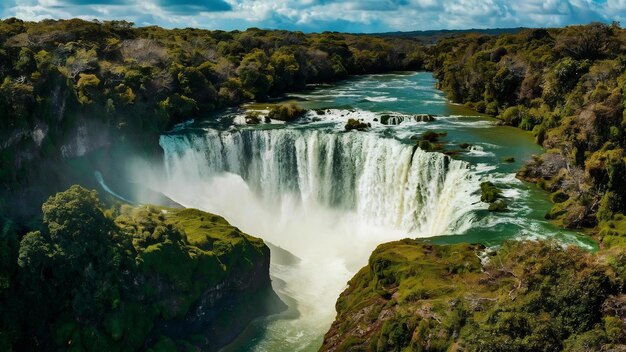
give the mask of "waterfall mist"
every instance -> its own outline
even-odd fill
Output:
[[[165,179],[152,182],[169,197],[185,206],[198,208],[221,215],[244,231],[286,249],[302,260],[293,266],[273,263],[271,269],[274,278],[285,283],[276,288],[278,293],[293,299],[300,316],[294,320],[276,320],[267,324],[265,333],[256,341],[254,350],[299,350],[317,349],[322,337],[335,316],[334,303],[352,275],[367,262],[368,256],[378,244],[407,237],[425,237],[462,232],[472,224],[474,210],[481,207],[477,191],[479,181],[465,162],[451,159],[439,153],[428,153],[392,138],[385,138],[372,133],[343,133],[336,130],[297,127],[276,129],[247,129],[224,131],[210,129],[197,133],[178,133],[161,136],[161,145],[164,151]]]

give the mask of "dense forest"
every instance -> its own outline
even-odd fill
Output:
[[[626,190],[622,185],[626,183],[626,116],[623,111],[626,101],[626,32],[616,23],[610,25],[594,23],[586,26],[573,26],[560,29],[529,29],[516,34],[504,34],[496,37],[483,35],[468,35],[442,40],[432,49],[429,64],[439,81],[442,89],[452,101],[464,103],[480,112],[496,116],[507,124],[531,131],[547,152],[537,157],[518,173],[520,177],[536,182],[543,188],[552,193],[551,198],[556,204],[547,216],[564,226],[593,228],[600,224],[600,235],[607,246],[624,240],[615,229],[624,226],[623,215],[626,209]]]
[[[381,244],[373,253],[368,264],[355,275],[337,301],[338,316],[326,336],[322,351],[570,351],[622,351],[626,345],[626,298],[623,293],[626,280],[626,256],[621,247],[593,255],[577,247],[564,248],[556,243],[511,241],[495,250],[472,244],[434,245],[422,240],[406,240]]]
[[[0,350],[122,350],[215,347],[183,323],[213,286],[227,282],[240,299],[241,314],[261,315],[248,307],[260,307],[245,296],[246,290],[268,290],[268,249],[261,241],[244,234],[217,216],[192,210],[123,206],[113,200],[102,204],[95,193],[77,186],[47,198],[76,181],[68,176],[72,160],[104,151],[109,159],[123,158],[128,150],[146,157],[159,158],[158,136],[176,123],[253,100],[267,100],[314,83],[329,82],[357,74],[424,69],[432,70],[449,99],[497,117],[504,123],[531,131],[547,152],[533,159],[518,175],[548,190],[555,205],[547,217],[567,227],[588,229],[602,241],[600,255],[544,244],[508,244],[484,267],[475,255],[482,247],[470,245],[431,248],[421,243],[406,242],[380,247],[338,302],[339,317],[375,303],[391,307],[390,314],[366,342],[351,339],[332,341],[333,334],[350,328],[337,321],[325,346],[342,349],[398,350],[408,345],[417,350],[443,350],[460,339],[472,350],[508,350],[523,351],[598,348],[624,344],[624,300],[626,228],[626,153],[626,32],[617,25],[594,24],[556,29],[526,29],[513,34],[467,34],[439,40],[435,46],[422,47],[417,38],[329,33],[312,34],[254,29],[230,32],[190,29],[137,28],[125,21],[46,20],[34,23],[9,18],[0,24]],[[224,334],[209,322],[195,322],[195,326]],[[433,285],[421,292],[417,280]],[[179,329],[188,329],[192,336],[180,337]],[[421,272],[415,261],[434,270]],[[244,275],[254,279],[240,281],[231,278]],[[360,318],[379,317],[370,311]],[[420,306],[430,300],[437,306]],[[221,316],[218,308],[209,316]],[[444,281],[434,283],[432,274]],[[467,300],[466,293],[479,292]]]
[[[76,20],[25,22],[14,18],[0,21],[0,331],[0,350],[120,350],[190,348],[194,346],[211,351],[229,340],[248,320],[265,313],[262,306],[245,294],[269,289],[266,299],[274,294],[268,287],[268,248],[213,215],[182,211],[121,207],[114,202],[100,203],[94,193],[74,187],[49,199],[40,207],[50,195],[82,180],[74,176],[78,165],[95,153],[100,160],[117,159],[117,163],[131,153],[160,159],[158,136],[178,122],[253,100],[265,100],[312,83],[330,82],[355,74],[422,68],[424,53],[414,40],[374,38],[335,33],[310,34],[254,29],[230,32],[189,29],[166,30],[158,27],[135,28],[132,23],[121,21],[104,22]],[[201,313],[213,320],[188,323],[189,317]],[[221,317],[219,309],[233,309],[242,316]],[[234,301],[204,297],[216,290]],[[214,302],[202,312],[191,311],[205,300]],[[213,331],[213,335],[193,336],[194,330]]]

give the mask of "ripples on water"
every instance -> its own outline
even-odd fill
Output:
[[[495,244],[510,238],[556,237],[565,242],[579,242],[576,235],[556,229],[541,218],[550,205],[545,195],[516,179],[514,172],[527,157],[540,151],[527,133],[511,128],[495,126],[491,119],[473,115],[461,107],[448,104],[442,93],[434,89],[434,79],[427,73],[364,76],[333,86],[320,86],[309,92],[290,95],[307,109],[324,109],[323,113],[311,112],[299,123],[284,125],[235,126],[244,121],[242,113],[221,116],[221,124],[199,122],[178,127],[177,131],[161,136],[161,145],[165,152],[166,179],[153,178],[154,185],[182,204],[218,213],[243,230],[290,251],[301,259],[299,263],[288,265],[275,262],[270,266],[276,290],[290,305],[290,310],[282,315],[257,322],[227,351],[313,351],[319,348],[323,335],[334,318],[334,303],[350,277],[365,264],[370,253],[378,244],[407,237],[432,237],[437,244],[465,241]],[[455,159],[436,153],[427,153],[415,148],[414,138],[427,130],[445,131],[449,134],[443,139],[448,149],[458,149],[458,143],[470,143],[472,147]],[[511,212],[490,215],[480,201],[479,184],[488,179],[504,189]],[[397,126],[380,125],[381,115],[390,114],[433,114],[438,116],[435,122],[404,122]],[[344,124],[350,117],[373,124],[369,132],[343,132]],[[510,164],[501,163],[504,156],[513,156],[518,162]]]

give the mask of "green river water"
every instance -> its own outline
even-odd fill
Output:
[[[594,250],[595,244],[581,235],[557,228],[543,218],[551,205],[545,192],[515,178],[515,173],[532,155],[542,152],[529,132],[496,124],[497,120],[448,103],[429,72],[359,76],[331,85],[316,86],[307,91],[288,95],[287,99],[307,109],[321,109],[321,113],[310,112],[303,120],[288,124],[244,125],[242,112],[229,112],[212,119],[187,124],[162,137],[168,179],[165,193],[177,202],[223,215],[236,226],[292,253],[299,260],[285,260],[284,256],[274,250],[271,271],[275,289],[290,307],[287,312],[254,322],[226,351],[316,351],[334,317],[334,302],[352,275],[367,262],[367,258],[377,244],[407,237],[426,237],[434,243],[479,242],[493,247],[509,239],[553,238],[563,243],[575,244]],[[456,155],[449,162],[440,154],[411,152],[416,137],[428,130],[448,133],[441,140],[447,150],[460,150],[459,143],[469,143],[471,148]],[[488,180],[501,187],[509,205],[509,212],[489,213],[479,200],[479,183]],[[406,122],[392,126],[379,124],[383,114],[434,114],[434,122]],[[349,117],[373,123],[367,132],[345,132],[343,127]],[[272,104],[254,104],[245,108],[264,111]],[[504,162],[505,157],[515,157],[513,164]]]

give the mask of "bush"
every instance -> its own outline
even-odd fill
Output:
[[[481,201],[484,202],[489,203],[493,203],[500,198],[501,198],[501,190],[496,187],[492,182],[487,181],[480,184],[481,192]]]
[[[496,102],[492,101],[493,102],[490,102],[486,105],[485,110],[484,112],[489,115],[493,116],[497,116],[498,114],[498,107]]]
[[[368,123],[362,122],[355,119],[349,119],[346,124],[345,126],[345,130],[348,131],[354,130],[363,131],[369,127],[372,126]]]
[[[301,109],[301,108],[294,104],[287,105],[277,105],[272,107],[267,115],[271,119],[283,121],[293,121],[302,116],[306,113],[306,110]]]

